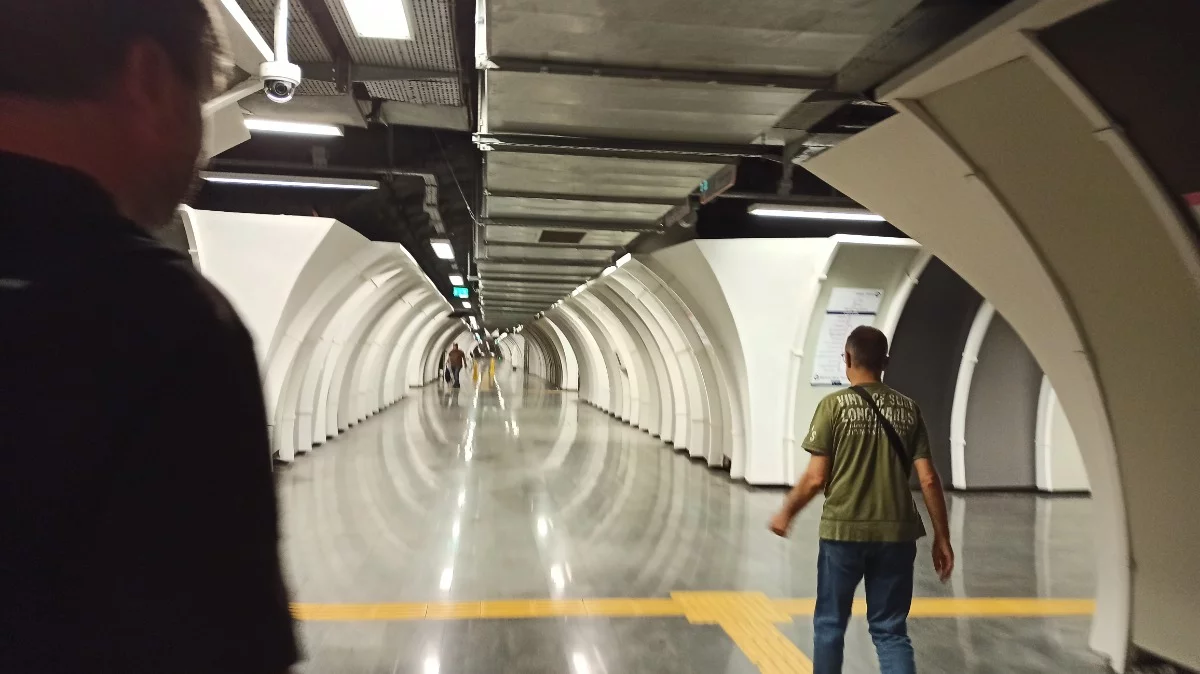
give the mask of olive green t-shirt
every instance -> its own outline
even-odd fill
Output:
[[[860,542],[909,542],[923,537],[926,532],[913,500],[906,471],[916,459],[931,457],[928,434],[917,403],[880,382],[864,385],[881,411],[892,423],[903,442],[909,465],[903,468],[877,416],[862,398],[852,390],[845,389],[827,396],[818,405],[809,432],[801,445],[811,454],[832,456],[831,472],[827,483],[819,537],[830,540]]]

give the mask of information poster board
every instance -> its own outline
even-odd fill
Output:
[[[883,296],[882,289],[855,288],[832,288],[822,322],[813,361],[813,369],[810,384],[814,386],[842,386],[847,384],[843,357],[845,341],[851,331],[860,326],[874,324]]]

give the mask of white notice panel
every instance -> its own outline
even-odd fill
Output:
[[[810,384],[814,386],[841,386],[847,384],[843,357],[846,338],[854,328],[864,325],[873,325],[883,297],[883,291],[879,289],[853,288],[832,288],[827,308],[821,327],[813,360],[813,369]]]
[[[876,314],[881,304],[883,293],[882,289],[860,288],[832,288],[826,312],[835,313]]]

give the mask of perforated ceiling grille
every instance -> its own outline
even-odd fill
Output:
[[[297,95],[308,96],[338,96],[336,85],[332,82],[319,81],[304,79],[301,83],[297,90]]]
[[[424,105],[462,106],[460,91],[457,80],[395,80],[391,81],[365,82],[368,93],[373,97]]]
[[[311,17],[299,0],[290,0],[289,9],[289,35],[288,44],[290,61],[327,62],[332,60],[329,52],[321,40]],[[266,42],[273,47],[274,37],[274,19],[277,0],[238,0],[240,5]]]

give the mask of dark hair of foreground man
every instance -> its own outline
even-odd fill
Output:
[[[195,271],[188,257],[161,246],[150,232],[168,221],[194,181],[202,134],[201,103],[221,85],[219,36],[204,0],[0,0],[0,231],[0,558],[0,672],[280,674],[298,658],[278,554],[278,522],[263,401],[251,337],[226,300]]]

